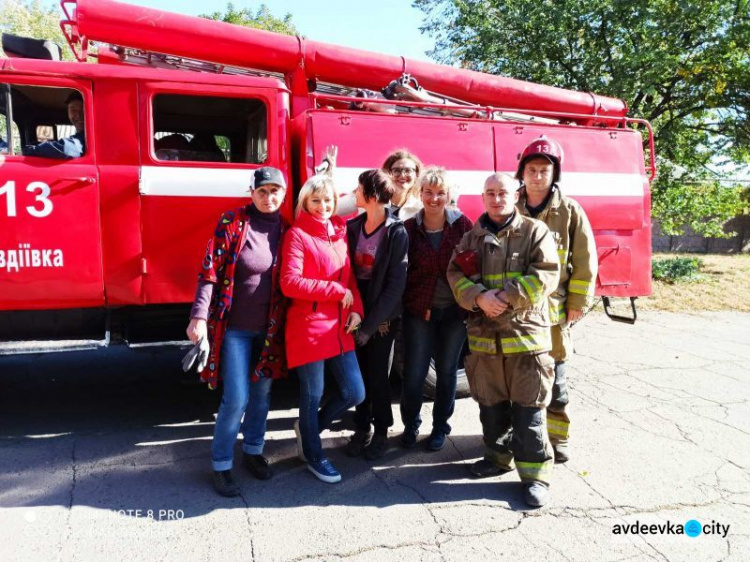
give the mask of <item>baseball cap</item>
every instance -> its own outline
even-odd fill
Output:
[[[286,183],[283,175],[280,170],[273,167],[262,167],[255,170],[253,178],[253,184],[250,189],[254,189],[268,184],[275,184],[280,186],[286,190]]]

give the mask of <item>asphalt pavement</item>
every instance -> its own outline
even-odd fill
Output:
[[[648,312],[633,326],[613,323],[601,315],[590,314],[574,331],[576,352],[568,370],[571,390],[572,445],[570,462],[555,467],[550,504],[538,510],[525,507],[517,474],[482,480],[471,479],[467,466],[482,455],[477,405],[469,399],[458,400],[448,443],[440,453],[427,452],[422,445],[429,431],[431,404],[423,406],[424,427],[418,447],[407,451],[397,446],[401,428],[395,399],[390,451],[378,462],[347,458],[343,452],[350,422],[345,419],[323,435],[324,445],[344,480],[335,486],[317,481],[297,458],[292,424],[296,418],[297,389],[294,380],[275,383],[265,451],[276,473],[269,482],[255,481],[239,462],[234,470],[243,494],[234,500],[217,496],[210,485],[209,448],[219,396],[179,373],[180,350],[117,350],[0,358],[0,561],[306,561],[461,561],[509,559],[557,561],[747,561],[750,551],[750,314],[718,313],[689,315]]]

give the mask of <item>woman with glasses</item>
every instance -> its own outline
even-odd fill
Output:
[[[419,195],[419,185],[418,181],[422,167],[422,163],[417,156],[404,149],[399,149],[390,154],[382,165],[382,170],[391,176],[394,184],[395,191],[390,204],[394,215],[403,221],[415,215],[422,207]]]
[[[423,209],[404,223],[409,239],[407,281],[404,296],[404,369],[401,414],[405,428],[400,442],[406,449],[415,446],[421,422],[422,389],[431,361],[434,356],[436,375],[436,394],[433,406],[431,434],[425,445],[428,451],[438,451],[444,447],[446,436],[452,431],[448,421],[454,409],[458,362],[466,337],[465,315],[456,303],[446,277],[446,272],[454,249],[464,236],[472,227],[471,221],[458,210],[445,208],[451,199],[451,190],[444,168],[428,167],[420,178],[420,192]]]

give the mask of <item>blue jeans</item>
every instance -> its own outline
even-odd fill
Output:
[[[329,427],[334,420],[349,408],[363,402],[365,395],[364,384],[354,350],[328,359],[305,364],[297,367],[300,384],[300,431],[304,454],[308,461],[319,461],[323,456],[320,432]],[[325,366],[328,366],[338,385],[338,393],[334,394],[318,411],[324,390]]]
[[[242,431],[244,438],[242,449],[245,454],[262,454],[267,420],[270,404],[270,393],[272,378],[261,378],[256,382],[250,382],[250,375],[258,360],[264,344],[265,332],[255,332],[237,329],[228,329],[225,334],[221,351],[221,370],[223,381],[223,393],[216,421],[212,446],[212,464],[215,471],[231,470],[233,463],[233,450],[239,431]]]
[[[458,363],[466,337],[466,327],[457,304],[449,307],[438,309],[432,308],[429,321],[406,312],[404,316],[404,378],[400,408],[402,420],[406,430],[417,430],[422,422],[420,412],[423,401],[423,385],[428,372],[431,358],[435,358],[436,382],[436,394],[433,407],[433,431],[449,434],[452,429],[448,422],[454,410]]]

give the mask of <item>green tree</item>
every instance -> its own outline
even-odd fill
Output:
[[[0,31],[38,39],[49,39],[62,47],[62,55],[64,60],[73,60],[72,54],[67,47],[67,43],[59,27],[61,13],[57,4],[40,2],[42,0],[0,0]]]
[[[661,220],[664,233],[677,234],[687,225],[706,235],[722,235],[722,224],[741,210],[740,189],[719,187],[716,181],[745,171],[750,163],[750,125],[747,118],[750,101],[750,23],[747,0],[515,0],[413,0],[426,16],[422,30],[436,38],[436,48],[431,54],[441,61],[478,70],[583,91],[590,91],[625,99],[632,115],[648,119],[654,127],[657,153],[660,157],[659,177],[652,187],[654,215]]]
[[[266,4],[260,4],[259,8],[254,11],[248,8],[237,10],[232,2],[227,4],[226,12],[223,13],[218,11],[210,14],[203,14],[199,17],[270,31],[290,35],[300,35],[292,21],[292,16],[289,12],[281,18],[277,18],[271,14],[270,10]]]

